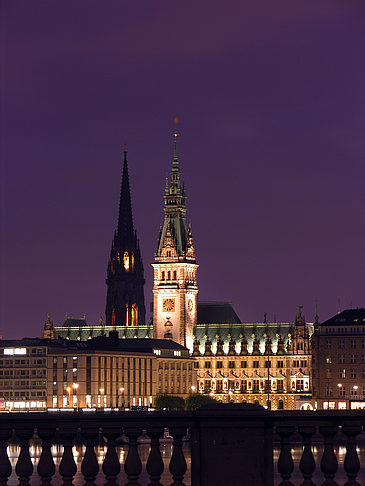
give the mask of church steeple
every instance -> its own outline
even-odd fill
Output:
[[[106,284],[107,282],[106,324],[116,326],[126,325],[128,326],[141,324],[145,324],[144,284],[145,282],[143,264],[140,251],[138,238],[133,223],[132,209],[128,168],[127,153],[125,148],[124,156],[120,197],[118,219],[117,227],[114,233],[108,266]]]
[[[123,167],[121,188],[119,208],[118,222],[117,231],[117,237],[120,243],[124,242],[129,243],[133,240],[134,236],[134,232],[132,210],[129,178],[127,158],[127,152],[125,147],[124,152],[124,158]]]

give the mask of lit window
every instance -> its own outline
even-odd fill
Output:
[[[4,355],[9,355],[13,356],[14,355],[25,355],[26,353],[26,348],[5,348],[4,351]]]
[[[161,350],[157,349],[155,349],[153,350],[154,354],[159,355],[161,355]]]

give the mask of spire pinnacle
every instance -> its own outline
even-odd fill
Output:
[[[178,117],[175,117],[174,120],[175,127],[174,138],[174,158],[173,160],[175,166],[178,162],[177,149],[177,141],[178,133],[177,133]]]
[[[174,157],[173,161],[177,163],[178,162],[177,149],[177,140],[178,134],[176,131],[174,134]]]
[[[118,221],[117,236],[120,244],[122,240],[127,241],[133,241],[133,222],[131,202],[130,189],[128,167],[126,145],[124,148],[124,155],[122,175],[121,191],[120,196],[119,212]]]

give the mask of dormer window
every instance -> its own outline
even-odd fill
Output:
[[[171,251],[167,251],[167,253],[166,251],[167,257],[171,257]]]

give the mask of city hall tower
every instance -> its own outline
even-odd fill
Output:
[[[192,345],[193,329],[197,322],[197,296],[198,292],[197,279],[197,266],[191,227],[186,224],[186,196],[184,186],[181,182],[181,176],[177,153],[177,133],[174,137],[174,154],[170,178],[166,180],[164,199],[164,222],[160,229],[153,267],[154,271],[153,302],[153,317],[154,337],[171,339],[185,346]]]

